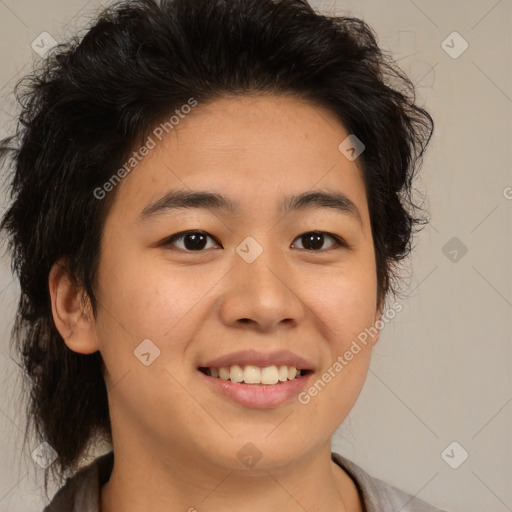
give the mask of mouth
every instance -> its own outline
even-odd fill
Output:
[[[310,369],[298,369],[294,366],[282,365],[259,366],[253,365],[234,365],[221,367],[198,367],[198,374],[206,385],[215,395],[219,395],[245,408],[254,409],[272,409],[288,404],[292,404],[297,395],[307,387],[314,371]]]
[[[222,367],[199,367],[198,370],[209,377],[238,384],[245,384],[257,386],[270,386],[281,385],[287,382],[302,379],[313,372],[309,369],[299,369],[293,366],[283,365],[272,365],[263,367],[254,365],[233,365]]]

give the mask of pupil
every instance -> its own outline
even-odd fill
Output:
[[[322,247],[323,243],[323,234],[319,233],[309,233],[311,234],[304,235],[303,238],[303,245],[305,249],[318,249]]]
[[[189,250],[199,250],[204,248],[206,240],[206,236],[202,234],[198,233],[199,234],[189,234],[185,235],[184,239],[184,243],[185,247]]]

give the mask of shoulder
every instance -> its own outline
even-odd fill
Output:
[[[387,483],[371,476],[360,467],[333,451],[331,455],[333,461],[345,470],[352,478],[361,492],[362,498],[367,512],[445,512]]]
[[[47,507],[42,512],[100,512],[101,504],[101,486],[109,479],[113,464],[113,451],[96,458],[96,459],[88,465],[82,468],[74,475],[66,480],[65,485],[59,489]]]

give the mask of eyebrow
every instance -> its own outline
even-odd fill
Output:
[[[138,222],[145,221],[163,214],[181,209],[191,209],[196,208],[220,210],[233,214],[237,213],[240,208],[239,203],[221,194],[207,191],[170,190],[161,198],[145,207],[138,216]],[[308,209],[330,208],[352,217],[362,225],[362,217],[355,203],[344,194],[337,191],[321,191],[313,190],[285,197],[278,205],[278,212],[284,215],[290,212],[301,211]]]

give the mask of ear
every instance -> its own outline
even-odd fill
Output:
[[[94,330],[94,320],[89,300],[82,287],[76,287],[69,273],[65,260],[61,259],[52,266],[49,276],[49,289],[51,297],[52,315],[57,329],[61,335],[69,349],[79,353],[86,354],[94,353],[99,349]]]
[[[378,326],[381,325],[382,321],[381,322],[382,316],[382,310],[383,306],[382,306],[376,310],[375,318],[373,326],[377,329],[378,332],[372,338],[372,345],[374,345],[379,341],[381,329],[378,329]]]

